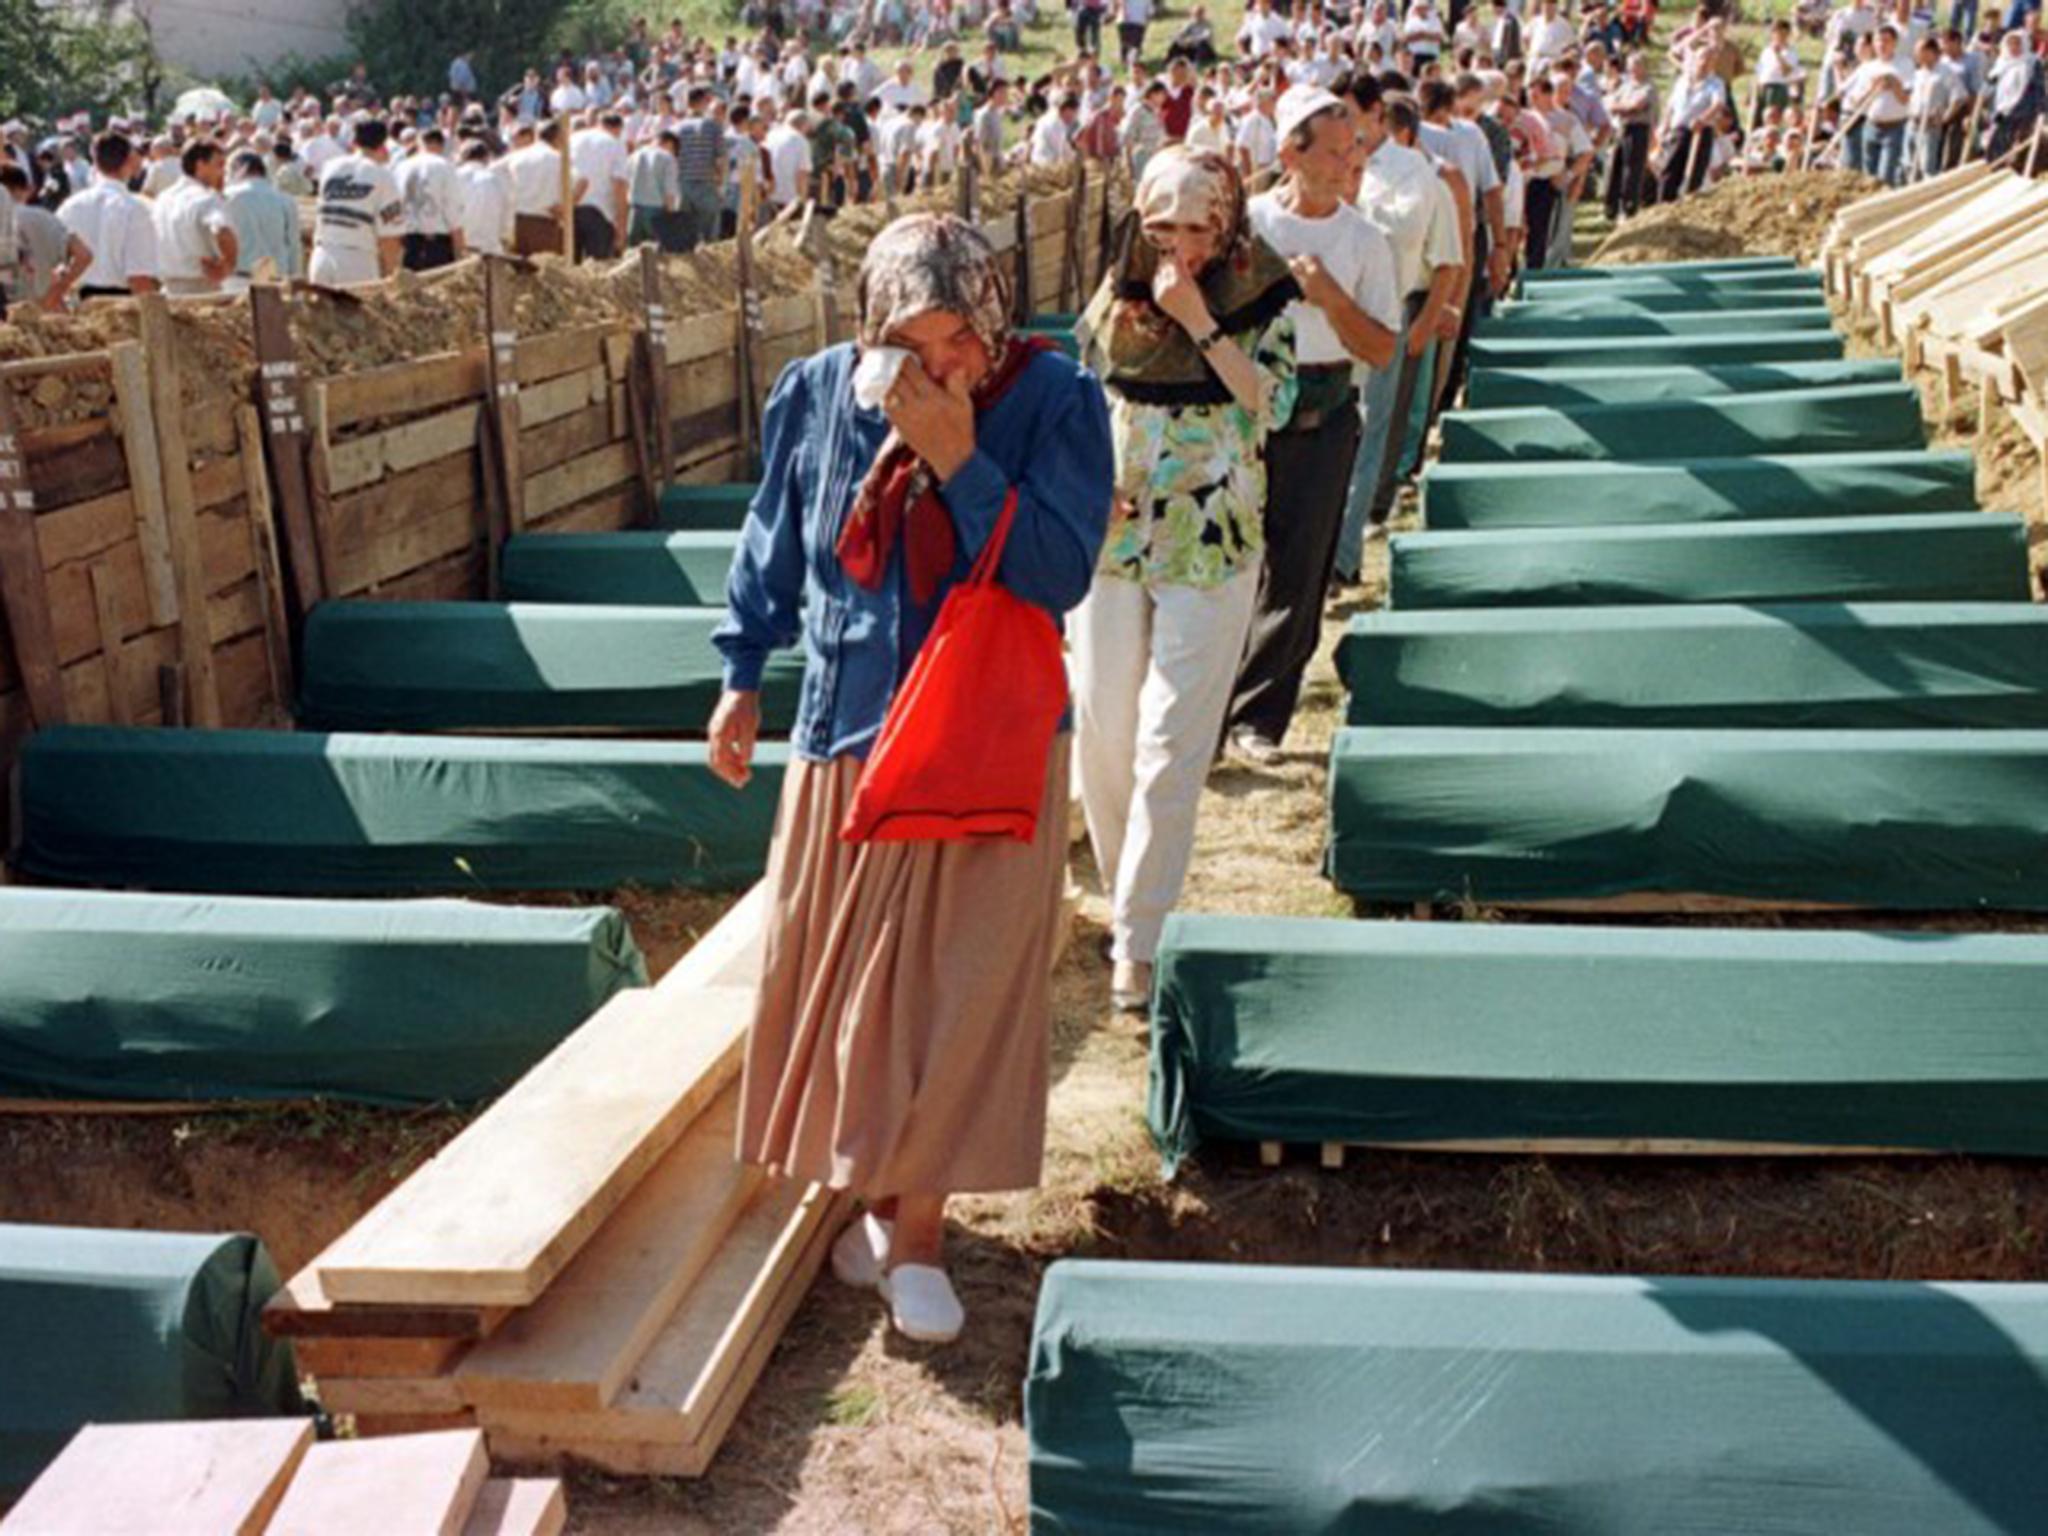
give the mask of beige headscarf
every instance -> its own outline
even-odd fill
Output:
[[[915,214],[899,218],[879,234],[862,261],[857,288],[858,337],[862,346],[879,346],[903,322],[938,309],[966,317],[994,361],[1002,357],[1011,326],[1010,284],[992,248],[977,228],[951,215]]]

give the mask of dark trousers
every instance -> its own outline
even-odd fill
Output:
[[[1309,431],[1288,430],[1269,436],[1267,447],[1267,487],[1264,520],[1266,551],[1255,611],[1228,718],[1230,729],[1249,728],[1276,744],[1283,740],[1297,706],[1304,676],[1319,643],[1324,595],[1330,583],[1361,425],[1354,393],[1333,406]]]
[[[1126,67],[1133,59],[1141,58],[1147,29],[1147,24],[1118,23],[1118,33],[1121,61]]]
[[[616,253],[616,237],[611,221],[599,210],[588,205],[578,205],[573,212],[573,228],[577,260],[609,260]]]
[[[1526,184],[1524,209],[1525,229],[1525,268],[1537,271],[1547,265],[1549,248],[1555,224],[1558,201],[1558,189],[1550,179],[1531,175]]]
[[[1674,202],[1685,192],[1697,191],[1703,183],[1711,156],[1713,133],[1711,129],[1702,126],[1681,130],[1666,159],[1660,182],[1660,201]]]
[[[1099,7],[1081,7],[1074,11],[1074,34],[1077,53],[1087,53],[1100,57],[1102,43],[1103,9]]]
[[[410,270],[425,271],[451,265],[455,259],[454,243],[451,235],[406,234],[403,238],[403,266]]]
[[[1449,355],[1441,398],[1446,401],[1455,400],[1462,389],[1469,364],[1469,349],[1474,326],[1492,301],[1488,268],[1491,246],[1490,232],[1482,217],[1475,225],[1475,259],[1461,317],[1459,334]]]
[[[1607,184],[1605,199],[1606,209],[1610,221],[1636,214],[1643,204],[1645,182],[1648,172],[1651,124],[1644,122],[1623,124],[1616,144]]]

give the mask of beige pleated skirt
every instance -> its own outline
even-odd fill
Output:
[[[872,1198],[1027,1189],[1040,1181],[1050,1068],[1050,969],[1062,914],[1070,741],[1062,734],[1053,745],[1035,842],[846,844],[837,836],[862,766],[853,757],[788,765],[766,877],[772,901],[761,989],[744,1065],[739,1150],[741,1159]]]

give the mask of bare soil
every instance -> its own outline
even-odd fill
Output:
[[[1751,255],[1790,255],[1810,264],[1837,210],[1879,188],[1877,181],[1854,171],[1810,171],[1727,179],[1703,193],[1674,203],[1653,206],[1623,224],[1601,244],[1592,259],[1597,263],[1622,265],[1649,262],[1718,259]]]

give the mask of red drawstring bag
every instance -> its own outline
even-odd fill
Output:
[[[1034,840],[1045,787],[1049,750],[1068,696],[1058,627],[1045,611],[1004,589],[994,578],[1017,508],[1014,490],[968,578],[950,592],[890,709],[860,777],[840,837],[851,842]]]

